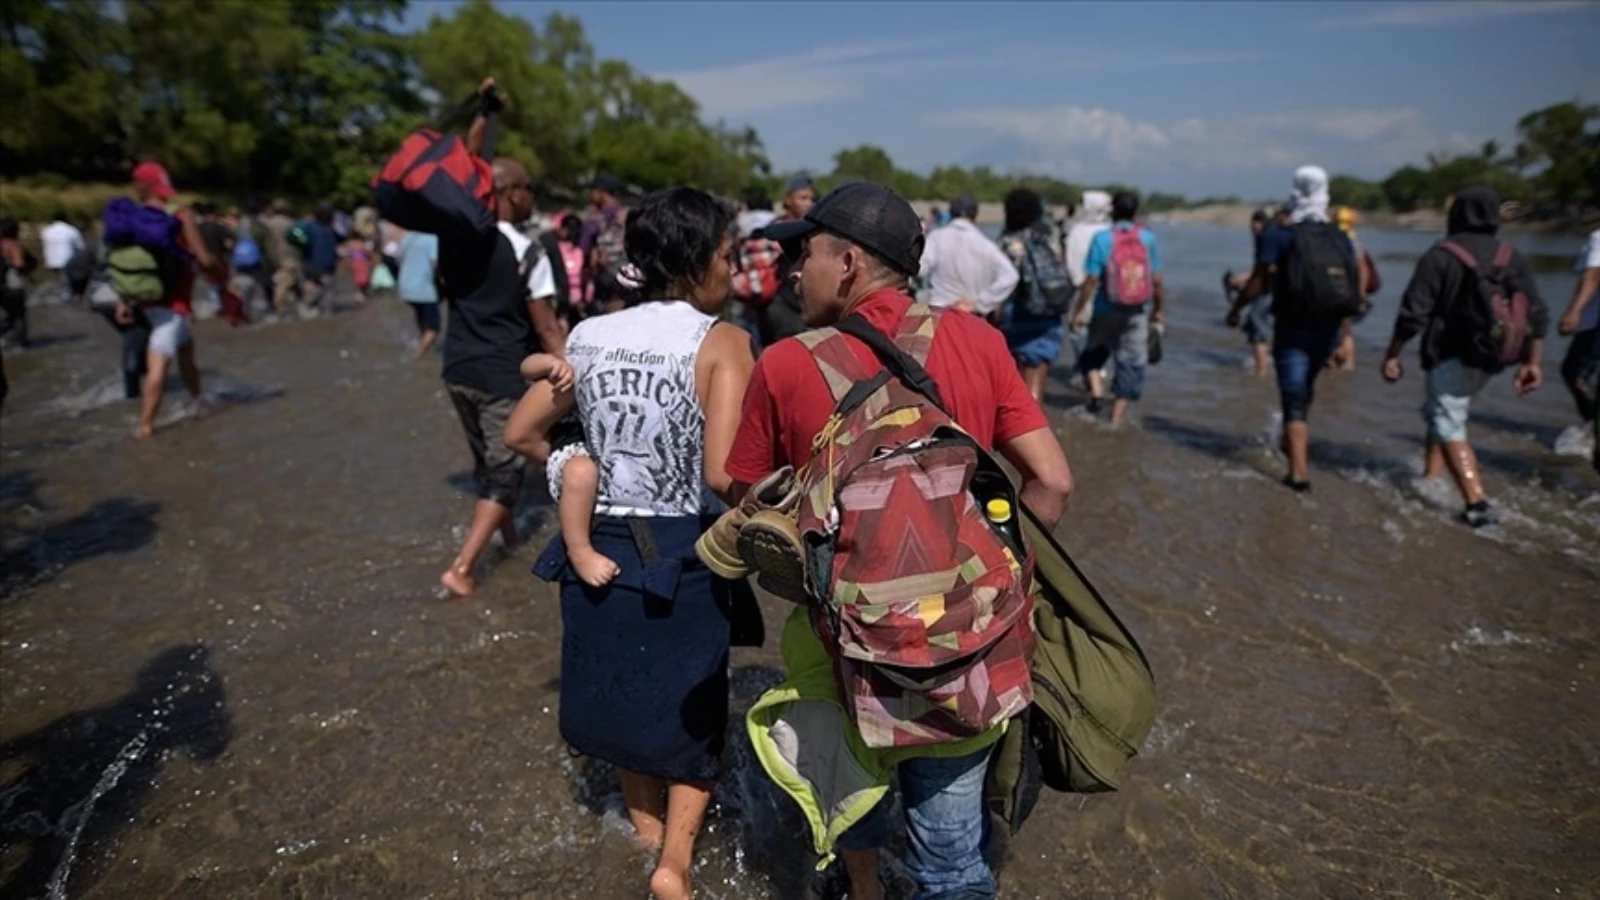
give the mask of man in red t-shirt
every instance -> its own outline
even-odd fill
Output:
[[[806,327],[826,327],[853,312],[890,335],[913,301],[904,291],[905,281],[919,270],[923,240],[921,223],[909,203],[884,187],[858,182],[840,187],[818,202],[802,219],[769,225],[766,234],[799,258],[795,270]],[[1053,527],[1062,515],[1073,483],[1067,461],[1044,415],[1020,377],[1002,335],[983,320],[964,312],[947,312],[940,318],[926,364],[954,420],[985,448],[998,449],[1022,474],[1021,498],[1044,523]],[[990,747],[969,756],[950,759],[911,758],[898,765],[910,835],[907,865],[924,890],[967,886],[978,896],[992,896],[994,881],[982,857],[985,818],[982,802],[982,784]],[[795,338],[779,341],[760,356],[746,390],[742,418],[726,469],[735,483],[729,496],[742,499],[748,487],[784,465],[802,466],[810,456],[813,439],[834,410],[834,398],[808,349]],[[851,896],[865,900],[882,896],[876,875],[879,829],[857,827],[839,839],[852,884]],[[846,338],[869,371],[882,368],[872,350],[851,336]]]

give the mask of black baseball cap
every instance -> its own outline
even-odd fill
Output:
[[[615,195],[621,192],[622,184],[620,180],[611,174],[602,172],[596,175],[586,186],[587,188],[604,190]]]
[[[766,227],[764,236],[785,245],[785,255],[798,255],[793,252],[794,242],[818,230],[826,231],[868,249],[895,270],[909,277],[919,273],[924,242],[922,223],[909,203],[888,188],[865,182],[853,182],[838,187],[817,201],[803,219],[776,222]]]

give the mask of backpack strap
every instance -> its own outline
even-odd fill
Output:
[[[839,328],[825,328],[803,332],[795,337],[809,352],[831,393],[836,405],[842,405],[843,401],[857,385],[871,382],[874,378],[866,369],[842,335]]]
[[[1459,261],[1470,270],[1477,270],[1479,266],[1476,257],[1468,250],[1459,244],[1449,240],[1443,240],[1437,245]],[[1497,260],[1499,255],[1497,252]]]
[[[1497,246],[1493,261],[1493,266],[1498,270],[1502,270],[1506,269],[1510,266],[1515,251],[1513,245],[1508,241],[1500,241]]]
[[[907,311],[898,328],[896,338],[892,339],[856,313],[844,318],[837,327],[839,331],[857,338],[870,347],[888,371],[904,385],[924,397],[940,409],[948,412],[937,386],[923,365],[930,349],[940,316],[924,304],[913,304]]]

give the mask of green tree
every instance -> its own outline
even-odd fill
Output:
[[[895,179],[897,172],[892,160],[886,151],[876,145],[861,145],[853,148],[843,149],[835,153],[833,176],[838,181],[860,180],[888,186]]]
[[[1536,170],[1532,181],[1544,198],[1566,206],[1581,202],[1600,203],[1600,107],[1567,102],[1540,109],[1523,116],[1517,123],[1519,141],[1515,151],[1515,161],[1525,170]]]

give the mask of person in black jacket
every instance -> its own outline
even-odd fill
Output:
[[[1424,477],[1435,477],[1448,466],[1467,504],[1462,519],[1475,528],[1494,523],[1474,453],[1467,439],[1466,425],[1471,400],[1500,369],[1473,346],[1484,325],[1474,303],[1478,276],[1443,244],[1454,244],[1470,253],[1481,270],[1488,270],[1499,248],[1500,198],[1492,188],[1479,186],[1462,189],[1449,209],[1447,241],[1434,246],[1421,257],[1403,297],[1381,373],[1392,384],[1403,376],[1401,353],[1409,340],[1421,336],[1420,356],[1428,387],[1422,413],[1428,429]],[[1515,375],[1515,388],[1523,396],[1542,385],[1540,361],[1550,316],[1525,257],[1512,249],[1509,265],[1512,279],[1528,298],[1526,342]]]

